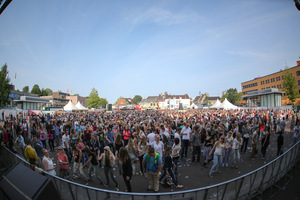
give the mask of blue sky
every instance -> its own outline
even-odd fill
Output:
[[[54,91],[60,90],[64,92],[72,88],[72,94],[78,93],[82,96],[88,96],[93,87],[97,89],[100,97],[106,98],[110,103],[114,103],[119,96],[132,97],[138,94],[144,98],[166,92],[179,95],[187,93],[191,97],[197,96],[200,92],[206,92],[211,96],[222,95],[222,91],[232,88],[236,88],[241,92],[241,83],[252,79],[258,76],[263,76],[278,71],[286,66],[294,67],[300,55],[300,13],[296,8],[292,0],[233,0],[225,1],[197,0],[179,1],[175,0],[145,1],[138,0],[134,1],[124,0],[116,1],[84,0],[59,0],[43,1],[37,0],[19,1],[15,0],[11,2],[5,11],[0,16],[0,65],[7,63],[12,82],[16,85],[16,89],[21,89],[27,85],[31,88],[34,84],[38,84],[41,88],[50,88]],[[16,72],[17,78],[13,79]]]

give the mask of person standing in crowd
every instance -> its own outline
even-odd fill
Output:
[[[252,138],[252,149],[251,158],[254,158],[256,155],[258,151],[257,150],[257,146],[259,138],[259,131],[260,133],[259,127],[256,127],[256,128],[253,133]]]
[[[114,139],[113,134],[110,127],[109,126],[107,133],[105,135],[106,145],[110,147],[112,152],[114,152],[114,148],[113,143],[114,145]]]
[[[60,123],[56,122],[54,128],[54,134],[55,132],[54,136],[55,144],[56,147],[60,146],[60,131],[59,124]]]
[[[155,142],[155,138],[156,134],[155,133],[154,134],[155,130],[153,127],[151,131],[147,136],[147,137],[148,142],[150,145]]]
[[[92,180],[91,179],[91,174],[93,170],[94,172],[96,177],[100,182],[101,187],[103,184],[103,182],[99,175],[99,170],[98,172],[99,167],[98,166],[97,155],[94,151],[93,153],[88,146],[85,146],[84,150],[88,156],[89,158],[86,163],[82,166],[82,170],[83,169],[89,164],[90,164],[88,170],[88,181]]]
[[[114,141],[114,146],[117,153],[118,154],[121,147],[124,147],[124,142],[123,142],[121,134],[117,134],[116,139]]]
[[[230,130],[225,138],[225,148],[223,152],[223,162],[222,167],[224,167],[224,166],[228,167],[228,164],[232,150],[232,146],[233,140],[232,133]]]
[[[233,163],[231,167],[232,168],[234,168],[234,164],[236,165],[235,168],[238,169],[238,166],[240,158],[240,153],[239,149],[242,143],[241,134],[238,132],[236,135],[236,136],[233,141],[233,147],[232,145],[233,152],[232,150],[233,158]]]
[[[58,147],[57,148],[57,152],[58,150],[57,157],[58,163],[59,165],[60,177],[67,179],[69,179],[69,173],[68,169],[69,161],[67,156],[64,152],[64,149],[60,146]]]
[[[44,168],[45,171],[51,175],[56,176],[56,173],[54,169],[56,168],[56,164],[54,163],[53,162],[51,158],[49,157],[49,153],[47,149],[43,149],[42,151],[43,151],[44,156],[42,161]]]
[[[42,125],[42,123],[39,128],[39,132],[38,130],[40,136],[40,140],[43,144],[43,146],[46,150],[47,146],[46,143],[46,139],[47,135]]]
[[[191,134],[191,128],[190,128],[188,123],[184,123],[184,126],[181,131],[182,139],[182,148],[181,157],[187,157],[188,148],[190,140]]]
[[[174,143],[172,147],[172,153],[171,155],[173,159],[173,161],[175,165],[175,175],[177,175],[178,171],[178,161],[180,157],[180,154],[181,146],[179,142],[179,138],[175,138],[174,141]]]
[[[31,145],[31,141],[29,137],[28,139],[27,137],[26,142],[25,152],[24,152],[26,160],[31,164],[31,168],[34,169],[36,165],[37,167],[38,162],[38,158],[36,152],[32,147]]]
[[[162,141],[160,141],[160,137],[157,133],[155,137],[155,142],[151,144],[150,144],[154,149],[154,150],[160,154],[163,159],[164,155],[164,145]]]
[[[268,126],[266,126],[265,131],[262,133],[261,138],[261,155],[262,153],[261,159],[265,159],[266,152],[267,150],[268,145],[269,147],[270,135],[270,127]],[[282,132],[282,129],[281,130]]]
[[[64,134],[62,137],[62,148],[64,149],[65,153],[67,156],[69,161],[73,160],[72,159],[72,156],[70,146],[70,138],[68,130],[66,130],[65,129]]]
[[[48,125],[46,129],[47,129],[48,137],[48,142],[51,152],[55,151],[54,150],[54,131],[52,123],[53,123],[51,120],[49,125]]]
[[[33,136],[33,142],[32,144],[36,152],[39,159],[38,160],[38,165],[41,166],[42,166],[42,160],[44,155],[42,151],[43,147],[44,148],[42,143],[38,138],[37,136]]]
[[[243,142],[241,148],[241,153],[246,153],[247,148],[248,144],[248,142],[250,135],[249,136],[250,131],[249,127],[247,123],[244,123],[243,129],[242,130],[242,134]]]
[[[17,137],[15,141],[16,147],[18,152],[21,152],[21,155],[25,156],[24,155],[25,144],[24,139],[20,132],[18,134],[17,132]]]
[[[162,167],[162,159],[159,153],[155,152],[154,148],[151,146],[149,146],[148,153],[145,154],[143,160],[143,168],[146,173],[147,171],[147,175],[149,183],[148,190],[153,190],[153,188],[155,192],[159,192],[159,179],[160,171]]]
[[[197,154],[197,162],[200,162],[201,146],[201,141],[200,128],[199,126],[195,126],[194,128],[194,132],[192,133],[191,140],[191,149],[193,154],[192,155],[192,162],[195,162],[195,158]]]
[[[143,156],[147,153],[148,149],[148,146],[146,136],[143,135],[141,138],[141,140],[138,146],[138,152],[139,156],[138,156],[140,163],[140,174],[141,176],[145,174],[145,172],[142,165],[143,161]]]
[[[122,171],[122,175],[127,188],[128,189],[124,191],[126,192],[132,192],[131,184],[130,182],[133,174],[132,170],[132,166],[130,157],[126,148],[122,147],[121,146],[119,153],[120,151],[119,157],[119,161],[121,165]]]
[[[83,171],[81,162],[82,158],[82,151],[76,144],[75,147],[73,151],[74,160],[73,167],[73,179],[77,179],[79,176],[77,174],[78,169],[79,171],[79,172],[83,179],[87,182],[88,182],[88,180],[86,176]]]
[[[125,148],[126,148],[130,157],[132,166],[133,174],[134,175],[137,175],[138,173],[136,174],[136,164],[138,159],[138,155],[137,150],[135,146],[134,141],[131,139],[129,139],[128,144]]]
[[[124,146],[127,146],[128,142],[128,140],[129,140],[131,136],[131,132],[129,128],[129,125],[126,125],[124,131],[123,129],[123,134]]]
[[[104,167],[104,171],[107,182],[105,185],[107,188],[109,184],[109,174],[115,185],[116,183],[115,187],[118,192],[119,188],[119,185],[117,181],[114,177],[113,170],[113,168],[115,164],[115,157],[111,151],[109,146],[105,146],[104,149],[104,153],[102,153],[100,157],[99,155],[98,158],[99,161],[102,160],[102,164]]]
[[[210,135],[210,132],[208,131],[206,131],[206,136],[204,140],[204,151],[203,149],[204,162],[202,166],[204,166],[204,167],[209,163],[211,156],[209,154],[211,150],[213,143],[213,139]]]
[[[212,173],[215,172],[215,168],[217,172],[221,173],[221,171],[219,171],[219,167],[221,166],[222,162],[222,155],[225,148],[226,147],[225,142],[225,137],[222,135],[219,140],[214,145],[209,154],[209,156],[211,156],[214,150],[214,163],[209,173],[209,176],[212,177]]]
[[[293,146],[297,143],[298,139],[298,137],[300,130],[300,121],[298,121],[296,126],[294,127],[294,131],[293,140],[291,146]]]
[[[282,119],[279,123],[280,131],[281,131],[283,132],[283,136],[285,132],[286,120],[285,122],[285,117],[282,117]]]
[[[172,149],[171,147],[167,147],[166,150],[166,154],[163,166],[163,170],[164,170],[162,175],[160,176],[159,180],[161,184],[163,184],[162,179],[166,176],[167,172],[168,172],[171,177],[176,188],[181,188],[184,186],[182,185],[178,185],[178,183],[175,177],[173,169],[173,164],[176,168],[176,165],[174,163],[170,154],[171,154]]]

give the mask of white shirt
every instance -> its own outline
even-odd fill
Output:
[[[189,128],[188,126],[187,129],[185,125],[182,129],[181,133],[186,133],[186,135],[182,135],[182,139],[185,140],[190,140],[191,130],[190,126]]]
[[[45,159],[47,166],[47,168],[53,168],[54,167],[52,159],[51,160],[48,156],[48,159],[45,155],[43,158],[43,164]],[[49,171],[47,171],[47,172],[52,175],[56,175],[56,173],[54,169],[53,169]]]
[[[151,145],[154,149],[154,150],[160,154],[162,156],[163,156],[164,146],[163,142],[161,141],[160,140],[158,144],[156,144],[156,142],[151,143]]]
[[[175,138],[179,138],[179,144],[181,144],[181,138],[179,133],[175,132],[174,136],[174,140]]]
[[[66,137],[65,133],[62,137],[62,146],[63,148],[69,148],[69,142],[70,138],[68,134]],[[65,145],[66,142],[67,146],[67,147]]]
[[[154,133],[150,133],[147,135],[148,141],[149,139],[149,144],[153,144],[151,143],[155,142],[155,134]]]

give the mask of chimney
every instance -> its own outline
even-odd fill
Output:
[[[297,61],[297,66],[300,66],[300,61]]]

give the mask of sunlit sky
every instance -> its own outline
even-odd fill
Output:
[[[0,65],[7,63],[11,81],[19,91],[27,84],[31,90],[34,84],[38,84],[41,88],[49,88],[55,91],[70,92],[84,96],[88,96],[92,88],[97,88],[100,98],[106,98],[109,103],[114,103],[119,96],[128,97],[140,95],[144,98],[166,92],[179,95],[188,94],[191,98],[206,92],[211,96],[221,96],[222,92],[230,88],[235,88],[241,92],[241,83],[262,76],[279,71],[286,66],[294,67],[300,55],[300,12],[296,9],[293,0],[190,0],[186,1],[182,0],[137,0],[133,1],[125,0],[104,1],[96,0],[53,0],[49,1],[33,0],[13,0],[0,17]]]

